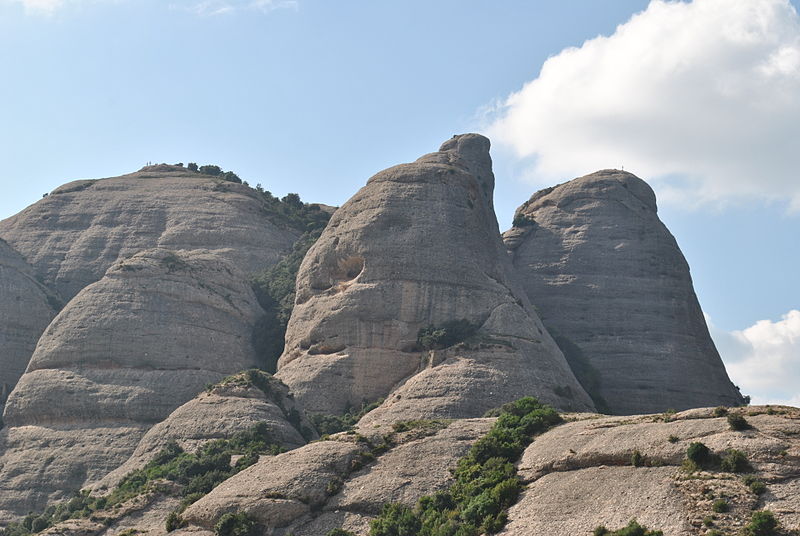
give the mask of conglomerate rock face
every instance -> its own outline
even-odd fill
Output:
[[[27,366],[39,337],[55,314],[55,296],[35,279],[32,268],[25,262],[23,258],[0,238],[0,412],[8,395],[14,387]]]
[[[203,249],[215,252],[247,274],[262,270],[289,252],[299,232],[275,224],[255,191],[246,186],[189,171],[181,167],[160,165],[147,167],[138,172],[108,179],[74,181],[55,189],[51,194],[14,216],[0,222],[0,235],[34,267],[36,275],[49,286],[56,289],[68,301],[87,285],[100,279],[113,263],[146,249],[161,248],[174,250]]]
[[[561,408],[590,409],[593,404],[576,380],[559,349],[542,326],[527,297],[515,281],[501,240],[492,204],[494,182],[487,138],[470,133],[446,141],[439,151],[381,172],[335,213],[323,234],[306,256],[298,273],[296,304],[287,330],[285,350],[279,362],[277,376],[287,384],[308,412],[338,414],[349,408],[387,396],[384,406],[369,415],[373,419],[456,417],[476,417],[491,408],[528,394]],[[418,345],[420,329],[458,321],[466,322],[477,331],[462,344],[428,352]]]
[[[106,475],[129,457],[144,432],[205,388],[228,375],[260,364],[252,343],[253,327],[263,314],[243,273],[211,252],[148,250],[113,265],[101,280],[85,288],[61,311],[42,335],[27,369],[6,403],[4,418],[6,426],[0,434],[0,518],[24,514]]]
[[[519,280],[583,384],[603,409],[620,415],[719,405],[739,405],[743,399],[730,381],[711,338],[692,286],[689,268],[673,236],[658,218],[655,195],[646,183],[630,173],[606,169],[539,192],[517,210],[514,227],[503,235]]]

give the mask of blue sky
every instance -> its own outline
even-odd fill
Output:
[[[734,379],[748,392],[748,377],[769,361],[775,377],[800,368],[800,321],[789,313],[800,308],[800,289],[795,276],[799,260],[800,186],[792,157],[799,141],[800,33],[795,0],[699,0],[683,3],[634,0],[502,1],[449,0],[400,2],[296,0],[0,0],[0,154],[3,164],[0,218],[12,215],[68,179],[114,176],[135,170],[149,161],[215,163],[280,195],[297,191],[304,200],[340,205],[379,170],[429,152],[455,133],[478,130],[492,136],[497,181],[496,204],[502,230],[509,226],[514,209],[539,188],[599,169],[622,166],[652,183],[659,196],[661,217],[674,233],[691,266],[697,292]],[[800,373],[794,372],[780,385],[752,382],[757,399],[800,400]]]

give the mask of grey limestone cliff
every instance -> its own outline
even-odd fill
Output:
[[[89,284],[100,279],[113,263],[148,248],[181,249],[205,249],[216,253],[247,274],[264,269],[288,253],[300,232],[279,224],[265,207],[257,192],[244,185],[228,182],[179,167],[159,165],[147,167],[135,173],[107,179],[74,181],[55,189],[51,194],[14,216],[0,222],[0,235],[32,265],[37,276],[68,300]]]
[[[396,420],[423,417],[471,417],[525,395],[534,395],[557,406],[586,410],[592,403],[571,372],[560,350],[543,328],[531,304],[515,280],[503,248],[492,203],[494,185],[488,139],[473,133],[448,140],[437,152],[378,173],[334,215],[318,242],[309,250],[298,273],[296,303],[287,331],[285,348],[276,374],[290,387],[308,412],[337,414],[368,401],[388,397],[382,408],[370,414],[373,419]],[[477,328],[475,335],[457,346],[428,352],[417,345],[419,329],[464,320]]]
[[[517,210],[514,228],[503,234],[514,268],[547,328],[551,330],[584,385],[615,414],[630,414],[718,405],[739,405],[743,399],[730,381],[712,341],[692,286],[689,268],[675,240],[658,217],[655,194],[644,181],[627,172],[606,169],[539,192]]]
[[[143,433],[206,387],[225,376],[258,365],[257,355],[252,343],[252,330],[262,313],[244,275],[217,255],[204,251],[146,250],[113,265],[101,280],[83,289],[57,316],[42,335],[26,371],[7,401],[4,416],[6,427],[0,433],[0,520],[29,512],[105,476],[131,455]]]
[[[36,345],[37,340],[55,314],[54,308],[59,305],[54,295],[35,279],[32,268],[25,262],[23,258],[0,238],[0,412],[7,397],[26,368]]]

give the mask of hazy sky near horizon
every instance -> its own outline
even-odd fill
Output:
[[[800,401],[800,293],[796,273],[800,258],[800,185],[796,153],[800,143],[800,0],[695,0],[689,3],[635,0],[504,1],[450,0],[396,2],[295,0],[0,0],[0,154],[3,164],[0,218],[9,217],[67,180],[113,176],[133,171],[150,161],[215,163],[279,195],[297,191],[304,200],[341,205],[378,170],[429,153],[452,134],[477,130],[491,136],[497,181],[496,204],[501,230],[509,226],[514,210],[536,190],[598,169],[623,167],[651,183],[659,198],[660,215],[676,237],[691,266],[697,292],[733,380],[758,401]]]

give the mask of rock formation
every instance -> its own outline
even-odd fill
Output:
[[[561,408],[588,409],[593,405],[571,372],[561,352],[543,328],[528,299],[516,283],[502,246],[492,202],[494,185],[488,140],[476,134],[457,136],[443,144],[440,151],[378,173],[334,215],[320,238],[307,254],[298,273],[296,304],[287,330],[286,344],[277,375],[288,385],[308,412],[333,414],[388,396],[383,408],[370,414],[371,418],[473,417],[523,395],[534,395]],[[450,329],[458,321],[463,331],[476,331],[462,343],[428,352],[418,345],[419,330],[429,327]]]
[[[286,386],[276,379],[263,372],[251,370],[227,378],[176,409],[163,421],[152,427],[140,440],[131,458],[92,487],[96,489],[106,488],[111,489],[128,473],[143,466],[172,441],[188,452],[192,452],[209,440],[226,438],[260,423],[265,423],[268,432],[273,441],[288,449],[293,449],[306,444],[308,440],[317,439],[314,428],[294,401]]]
[[[215,252],[248,275],[274,263],[291,250],[292,244],[300,233],[283,225],[264,206],[259,194],[245,185],[228,182],[179,167],[158,165],[147,167],[138,172],[109,179],[74,181],[55,189],[51,194],[14,216],[0,222],[0,235],[34,267],[36,275],[68,301],[85,286],[101,278],[111,265],[145,249],[160,248],[175,250],[203,249]]]
[[[182,252],[148,250],[113,265],[101,280],[85,288],[62,310],[42,335],[27,370],[7,401],[4,417],[6,427],[0,434],[0,519],[28,512],[106,475],[129,457],[144,432],[205,388],[227,375],[259,365],[252,343],[252,328],[263,313],[242,273],[214,254],[200,251]]]
[[[32,269],[17,252],[12,249],[7,243],[0,239],[0,412],[7,397],[26,368],[39,337],[55,314],[53,307],[58,305],[56,297],[34,278]]]
[[[741,404],[741,396],[729,380],[709,333],[692,286],[689,268],[673,236],[658,218],[655,195],[644,181],[627,172],[606,169],[539,192],[516,211],[514,228],[504,234],[504,240],[522,284],[583,384],[608,411],[619,414],[634,414],[695,407]]]

